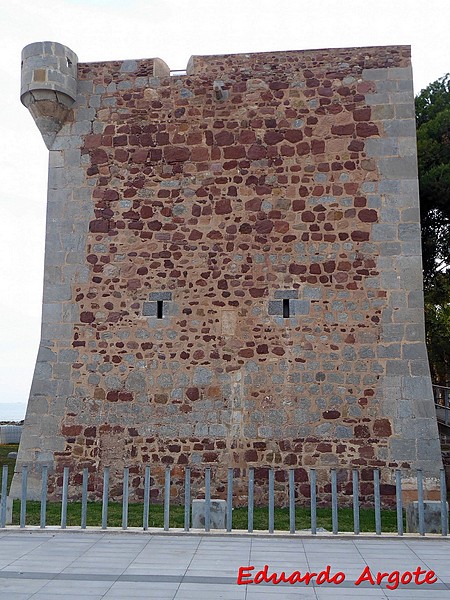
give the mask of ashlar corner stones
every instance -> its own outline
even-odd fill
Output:
[[[246,469],[255,466],[255,502],[264,499],[268,467],[295,469],[298,498],[307,494],[305,469],[317,468],[320,498],[327,500],[326,469],[338,467],[344,484],[350,468],[365,468],[361,489],[362,499],[371,495],[370,472],[379,466],[383,483],[390,483],[392,469],[423,469],[428,490],[442,465],[424,339],[413,99],[409,46],[398,46],[191,57],[187,75],[172,76],[161,59],[79,63],[75,54],[60,44],[44,42],[27,46],[22,53],[22,100],[34,118],[50,151],[49,196],[42,337],[17,465],[29,464],[29,497],[40,497],[40,467],[49,466],[51,493],[56,495],[64,466],[71,467],[70,494],[75,497],[80,470],[86,466],[92,474],[91,497],[101,495],[101,469],[109,465],[112,494],[121,495],[121,468],[130,466],[131,499],[143,498],[144,466],[151,463],[156,501],[160,496],[164,465],[173,466],[173,501],[181,500],[182,481],[176,466],[188,464],[199,472],[212,465],[212,494],[223,499],[227,468],[234,467],[237,494],[245,490]],[[12,495],[20,494],[18,477],[14,478]]]

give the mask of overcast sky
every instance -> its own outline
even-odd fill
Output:
[[[0,213],[2,241],[0,255],[0,308],[1,312],[0,361],[0,421],[7,418],[23,418],[39,343],[42,289],[48,151],[32,119],[19,100],[21,49],[31,42],[51,40],[67,45],[78,55],[80,62],[159,57],[173,69],[185,69],[190,55],[400,44],[411,44],[416,92],[450,70],[450,49],[448,27],[450,20],[450,0],[275,0],[3,0],[0,4],[0,100],[1,162]],[[13,408],[6,403],[21,403]]]

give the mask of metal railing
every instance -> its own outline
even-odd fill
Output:
[[[450,426],[450,405],[449,398],[450,388],[445,386],[433,385],[433,392],[436,411],[437,420],[441,423],[447,426]]]
[[[353,534],[360,535],[360,472],[354,468],[351,472],[351,486],[353,521]],[[296,534],[296,510],[304,510],[304,506],[297,506],[295,500],[295,468],[288,471],[287,503],[289,514],[289,533]],[[310,531],[313,536],[318,533],[317,521],[318,495],[316,469],[309,469]],[[332,535],[340,534],[338,518],[339,498],[337,469],[330,469],[331,493]],[[380,488],[380,470],[373,469],[373,504],[375,516],[375,533],[380,536],[382,532],[381,512],[382,506],[382,496]],[[275,494],[274,490],[275,470],[269,468],[267,482],[268,533],[273,534],[275,530]],[[401,470],[395,470],[395,498],[397,533],[401,537],[404,532],[403,519],[402,474]],[[147,531],[149,527],[149,516],[151,509],[151,467],[146,465],[144,475],[144,486],[142,520],[142,530]],[[249,467],[247,486],[247,505],[248,513],[247,532],[252,533],[254,529],[255,470]],[[211,528],[211,467],[206,467],[204,471],[204,531],[209,532]],[[191,531],[191,468],[186,466],[184,476],[184,532]],[[425,510],[423,472],[417,469],[416,477],[418,500],[418,533],[425,536]],[[446,491],[445,470],[440,469],[440,508],[441,532],[443,536],[448,536],[448,512]],[[66,529],[69,491],[69,467],[64,467],[62,486],[60,491],[61,505],[60,529]],[[169,531],[171,472],[170,466],[164,469],[163,531]],[[229,467],[227,478],[226,507],[226,532],[233,532],[233,469]],[[22,529],[26,527],[27,505],[28,466],[23,464],[21,475],[20,517],[19,524]],[[87,525],[89,471],[85,467],[82,472],[80,529],[86,529]],[[40,528],[45,530],[48,493],[48,467],[43,465],[41,474]],[[103,474],[101,529],[105,530],[108,526],[109,481],[110,473],[109,467],[105,467]],[[122,509],[122,519],[121,526],[124,531],[128,528],[129,489],[129,469],[125,468],[123,474]],[[8,465],[4,465],[2,472],[2,478],[0,508],[0,528],[6,527]],[[410,471],[407,482],[411,483]]]

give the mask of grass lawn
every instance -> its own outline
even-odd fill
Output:
[[[8,465],[8,494],[10,487],[11,483],[14,472],[14,470],[16,459],[14,458],[7,458],[8,452],[17,452],[18,448],[18,444],[9,444],[5,445],[0,445],[0,474],[2,469],[3,465]],[[0,477],[1,480],[1,474]]]
[[[142,527],[143,515],[143,504],[129,504],[128,513],[128,527]],[[99,526],[101,522],[101,515],[102,507],[101,502],[89,502],[87,512],[87,526]],[[360,528],[362,532],[368,532],[375,531],[375,518],[373,509],[360,509]],[[108,506],[108,526],[122,527],[122,504],[110,502]],[[46,521],[47,525],[59,525],[61,520],[61,503],[57,502],[47,503]],[[72,502],[68,504],[67,521],[67,526],[79,526],[81,522],[81,502]],[[353,531],[353,513],[351,509],[343,508],[338,511],[339,531]],[[382,510],[382,532],[397,532],[396,511]],[[268,509],[256,507],[254,511],[254,530],[268,530]],[[27,525],[40,525],[40,502],[27,501]],[[289,530],[289,513],[287,508],[275,508],[275,530]],[[170,506],[170,527],[180,528],[184,527],[184,506]],[[159,505],[150,505],[149,527],[163,527],[163,507]],[[317,512],[317,526],[332,531],[332,520],[331,509],[319,508]],[[247,508],[235,508],[233,512],[233,529],[247,529]],[[296,530],[310,528],[310,510],[305,508],[296,508]],[[20,506],[20,501],[14,501],[13,524],[19,524]]]

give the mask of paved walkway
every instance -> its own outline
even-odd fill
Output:
[[[124,532],[36,531],[0,530],[0,600],[107,600],[153,599],[158,600],[266,600],[394,599],[419,600],[450,599],[450,539],[420,539],[408,537],[393,539],[366,537],[331,538],[249,536],[165,535]],[[333,583],[318,585],[314,577],[310,584],[295,583],[236,585],[239,567],[255,566],[254,571],[244,571],[241,576],[252,578],[267,564],[269,573],[285,571],[287,578],[293,571],[320,572],[330,565],[329,579],[341,570],[346,579],[337,585]],[[428,570],[436,571],[437,583],[419,585],[413,582],[390,591],[386,586],[386,578],[382,585],[371,585],[370,580],[354,585],[367,566],[375,579],[378,572],[413,571],[420,567],[419,581],[424,579]],[[391,586],[396,585],[394,573]]]

